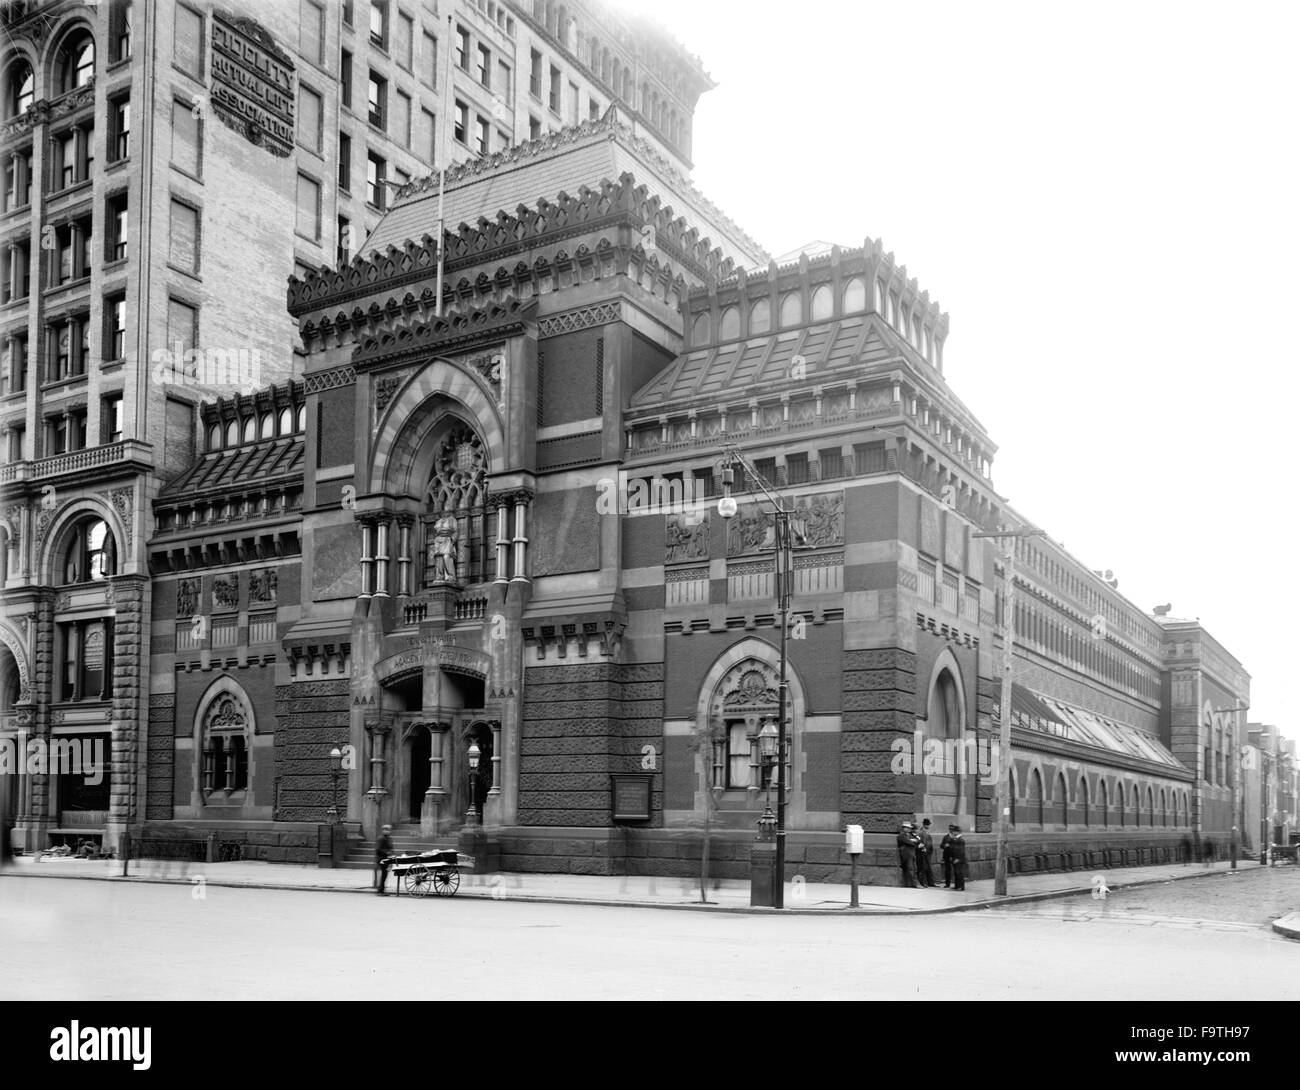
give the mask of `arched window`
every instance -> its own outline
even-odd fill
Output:
[[[1011,826],[1015,826],[1017,821],[1017,807],[1018,785],[1014,767],[1010,768],[1009,799],[1009,807],[1010,811],[1009,820]]]
[[[729,306],[723,312],[720,319],[719,340],[724,341],[732,340],[740,337],[740,320],[739,309],[734,306]]]
[[[1148,825],[1154,826],[1155,808],[1153,789],[1149,786],[1147,791],[1146,808],[1148,819]]]
[[[232,447],[237,445],[239,441],[239,434],[238,421],[232,420],[226,423],[224,431],[224,444],[227,448]]]
[[[827,320],[833,316],[834,303],[832,289],[827,285],[821,285],[814,291],[811,302],[811,320],[816,321]]]
[[[17,663],[12,652],[7,645],[0,644],[0,714],[6,714],[12,711],[21,694],[21,680]]]
[[[769,299],[758,299],[750,309],[749,331],[751,336],[770,331],[771,327],[771,311]]]
[[[243,419],[242,442],[251,442],[256,440],[257,436],[257,422],[255,417],[251,415]]]
[[[711,343],[711,330],[710,315],[706,312],[697,316],[692,327],[692,345],[696,346]]]
[[[1117,782],[1118,822],[1119,828],[1124,828],[1126,824],[1126,792],[1125,785],[1121,782]]]
[[[887,293],[884,283],[879,279],[875,279],[873,287],[873,310],[877,313],[883,316],[885,312],[885,301],[887,297]]]
[[[1082,823],[1085,828],[1089,826],[1091,822],[1090,793],[1086,774],[1080,774],[1080,789],[1082,816]]]
[[[290,408],[283,408],[278,415],[278,434],[281,436],[287,436],[293,432],[293,416]]]
[[[252,717],[244,694],[232,686],[219,690],[201,712],[202,790],[205,798],[221,801],[247,791],[249,784],[250,749],[253,730]]]
[[[71,584],[102,580],[117,573],[117,561],[115,540],[105,521],[98,518],[89,518],[78,523],[73,531],[64,555],[63,572],[63,584]]]
[[[91,83],[94,76],[95,54],[93,37],[87,29],[78,29],[68,36],[56,55],[55,94],[62,94]]]
[[[755,658],[746,658],[729,669],[719,681],[710,700],[708,729],[712,752],[710,783],[715,788],[728,789],[763,788],[763,768],[756,740],[765,722],[774,721],[778,710],[778,677],[775,668]]]
[[[1041,827],[1044,823],[1044,806],[1042,777],[1038,769],[1033,769],[1030,773],[1027,802],[1030,820]]]
[[[866,290],[864,281],[857,276],[849,280],[845,286],[843,294],[842,308],[844,313],[852,313],[866,311]]]
[[[1054,823],[1059,824],[1064,828],[1068,828],[1068,789],[1066,779],[1063,773],[1058,772],[1054,793],[1053,806]]]
[[[5,76],[5,96],[4,107],[6,119],[19,116],[32,106],[34,95],[34,75],[32,67],[24,60],[17,60],[9,68]]]
[[[479,437],[469,426],[453,417],[447,417],[426,496],[426,513],[423,518],[424,538],[424,580],[426,585],[449,582],[456,584],[473,583],[493,579],[496,572],[495,541],[495,514],[487,509],[487,454]],[[507,519],[507,535],[512,533]]]
[[[786,328],[800,324],[802,320],[802,301],[799,292],[790,292],[781,299],[780,308],[780,327]]]
[[[1109,793],[1107,785],[1104,779],[1099,781],[1099,806],[1101,813],[1103,827],[1109,827]]]
[[[962,729],[959,692],[951,671],[945,668],[940,671],[936,678],[930,694],[928,706],[927,733],[929,737],[943,739],[960,737]]]
[[[1169,825],[1168,818],[1167,801],[1166,790],[1162,788],[1160,794],[1160,806],[1161,826],[1165,827]]]
[[[301,432],[305,431],[306,419],[306,405],[299,405],[296,411],[296,416],[295,425],[296,431]]]
[[[274,437],[274,415],[268,412],[261,415],[260,420],[260,439],[268,439]]]
[[[214,451],[220,449],[222,432],[219,425],[212,425],[208,430],[208,451]]]

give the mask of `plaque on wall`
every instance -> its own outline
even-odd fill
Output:
[[[615,774],[611,776],[612,784],[612,819],[616,822],[645,822],[651,819],[651,798],[652,774]]]

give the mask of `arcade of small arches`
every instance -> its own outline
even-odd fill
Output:
[[[1022,784],[1018,769],[1012,768],[1011,824],[1019,828],[1036,828],[1046,831],[1089,828],[1093,829],[1186,828],[1191,826],[1190,788],[1127,782],[1116,775],[1071,770],[1067,779],[1076,785],[1072,801],[1065,771],[1059,770],[1050,776],[1050,791],[1046,785],[1043,770],[1037,759],[1032,759]]]

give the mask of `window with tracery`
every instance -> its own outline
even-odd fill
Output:
[[[424,537],[424,582],[426,586],[448,580],[462,585],[491,580],[496,574],[495,552],[496,530],[494,514],[487,507],[487,455],[480,437],[466,424],[456,421],[446,432],[438,448],[426,497],[426,513],[423,519]]]
[[[758,750],[758,733],[769,718],[775,725],[778,709],[778,679],[775,669],[751,657],[732,667],[719,682],[709,707],[712,751],[710,786],[726,789],[764,788],[764,776],[774,780],[773,769],[764,767]]]
[[[205,714],[203,728],[203,789],[205,793],[222,792],[229,794],[247,789],[249,769],[249,735],[251,724],[246,710],[233,693],[223,693],[212,702]]]

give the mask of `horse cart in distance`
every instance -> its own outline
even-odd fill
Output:
[[[455,849],[440,849],[422,852],[391,856],[388,861],[396,880],[397,891],[399,896],[404,885],[408,895],[426,896],[431,892],[439,896],[454,896],[460,885],[458,853]]]

